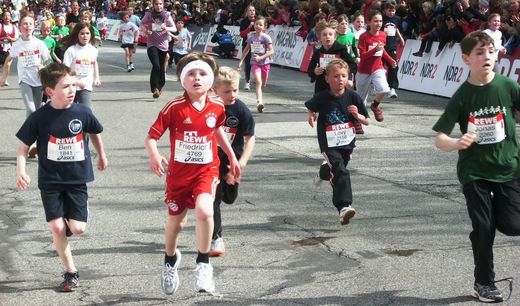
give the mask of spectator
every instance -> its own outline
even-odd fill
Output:
[[[446,26],[446,30],[442,36],[440,37],[438,49],[435,54],[436,57],[440,55],[440,54],[447,43],[449,48],[452,48],[455,43],[459,43],[465,36],[463,29],[459,26],[453,16],[448,15],[445,19]]]
[[[233,37],[230,32],[226,29],[222,23],[220,23],[217,28],[215,33],[211,39],[211,43],[217,43],[218,45],[213,48],[213,52],[217,54],[223,58],[231,58],[236,47],[233,41]]]
[[[66,15],[66,24],[71,30],[75,25],[75,24],[80,22],[79,4],[77,1],[73,1],[70,7],[71,11],[71,12]]]
[[[431,50],[434,41],[439,41],[439,38],[444,35],[446,31],[446,27],[444,15],[439,15],[435,17],[435,27],[429,32],[420,34],[421,40],[420,50],[412,54],[415,56],[422,57],[424,53],[429,54]]]

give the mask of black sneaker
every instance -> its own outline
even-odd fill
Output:
[[[497,302],[501,302],[504,300],[501,292],[494,284],[488,285],[481,285],[477,283],[474,286],[472,294],[473,297],[478,299],[483,302],[493,303]]]
[[[63,274],[64,281],[62,282],[60,286],[63,292],[70,292],[75,291],[76,288],[79,287],[79,273],[77,272],[71,273],[73,272],[67,272]]]

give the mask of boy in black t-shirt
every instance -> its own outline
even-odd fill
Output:
[[[94,180],[89,147],[84,135],[88,133],[98,155],[97,168],[102,171],[106,169],[108,163],[100,134],[103,128],[90,109],[84,105],[73,103],[76,90],[76,79],[69,67],[59,63],[53,63],[39,71],[43,89],[51,101],[29,116],[15,136],[22,142],[17,152],[17,163],[16,170],[18,190],[25,190],[31,181],[26,172],[26,157],[30,146],[36,141],[38,149],[38,183],[47,220],[50,224],[51,233],[56,250],[65,267],[64,280],[61,284],[61,290],[67,292],[74,291],[79,283],[79,275],[73,261],[70,247],[67,237],[73,234],[81,234],[85,231],[88,217],[88,197],[86,183]]]
[[[386,1],[383,7],[383,23],[382,30],[386,33],[387,39],[385,46],[385,49],[390,56],[397,62],[397,43],[404,45],[404,40],[400,32],[401,26],[401,20],[399,16],[396,16],[396,9],[397,5],[395,1]],[[394,99],[398,97],[395,91],[399,87],[399,83],[397,75],[398,67],[393,67],[391,62],[385,66],[387,66],[387,79],[390,89],[389,96]]]
[[[346,166],[349,161],[355,145],[355,131],[354,124],[356,120],[365,125],[370,124],[368,113],[360,96],[348,88],[349,66],[344,60],[332,60],[325,68],[325,80],[330,85],[330,90],[320,92],[304,104],[308,109],[308,123],[313,127],[317,116],[317,131],[319,146],[330,170],[330,180],[333,190],[333,204],[338,210],[340,217],[340,221],[342,225],[348,224],[350,220],[355,214],[355,209],[351,207],[352,201],[352,193],[350,181],[350,174]]]
[[[226,120],[223,128],[235,154],[240,164],[241,170],[244,170],[251,155],[255,144],[255,138],[254,134],[255,122],[251,112],[243,102],[238,99],[240,74],[239,72],[229,67],[221,67],[215,77],[214,88],[215,92],[224,102],[226,114]],[[217,188],[214,203],[214,227],[210,252],[210,256],[219,256],[224,254],[225,250],[224,242],[222,236],[222,227],[220,207],[221,200],[228,204],[232,204],[238,196],[239,181],[236,181],[234,177],[229,170],[229,161],[227,156],[220,146],[218,151],[220,162],[220,167],[219,174],[220,182]]]

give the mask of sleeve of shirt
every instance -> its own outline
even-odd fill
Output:
[[[460,107],[457,99],[455,94],[454,96],[449,102],[441,116],[435,124],[432,129],[437,132],[440,132],[449,135],[452,131],[455,125],[459,121]]]
[[[38,135],[38,131],[36,122],[35,117],[35,113],[32,113],[25,121],[18,131],[16,135],[17,138],[22,142],[28,146],[32,145],[37,139]]]
[[[255,132],[255,122],[251,112],[245,105],[242,105],[242,110],[241,112],[242,118],[239,119],[240,123],[241,123],[242,131],[243,136],[254,136]]]
[[[152,138],[156,140],[159,140],[162,136],[168,127],[168,123],[170,122],[171,113],[170,109],[169,111],[165,113],[161,111],[158,116],[156,120],[149,130],[148,135]]]
[[[367,118],[370,118],[369,114],[365,105],[365,104],[357,92],[353,91],[352,92],[352,104],[356,105],[358,109],[358,112]]]
[[[90,108],[86,107],[84,107],[87,117],[86,125],[83,130],[87,133],[94,134],[99,134],[103,131],[103,127],[99,121],[95,116]]]
[[[67,66],[72,68],[73,57],[73,53],[72,51],[74,47],[75,46],[70,46],[65,52],[63,58],[63,64]]]
[[[49,50],[43,41],[39,41],[39,47],[38,47],[42,57],[42,62],[44,62],[48,61],[50,57]]]
[[[305,107],[307,107],[307,109],[313,112],[318,112],[318,102],[317,95],[319,94],[315,94],[311,99],[305,102]]]

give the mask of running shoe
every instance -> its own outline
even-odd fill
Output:
[[[131,65],[127,65],[127,72],[131,72],[132,70]]]
[[[250,86],[250,81],[247,81],[245,84],[244,89],[246,90],[250,90],[251,89]]]
[[[340,217],[340,221],[341,225],[345,225],[349,223],[350,219],[353,218],[356,212],[355,209],[350,206],[346,206],[348,207],[343,207],[340,211],[339,215]]]
[[[155,88],[153,92],[153,98],[157,98],[159,97],[161,93],[159,89]]]
[[[391,89],[388,95],[389,95],[389,97],[393,99],[397,99],[398,97],[396,91],[395,93],[395,89],[391,88]]]
[[[212,241],[211,246],[209,254],[210,257],[217,257],[225,254],[225,246],[224,241],[222,237],[220,237]]]
[[[259,113],[263,113],[263,111],[265,108],[264,104],[262,102],[258,101],[257,104],[257,109]]]
[[[67,272],[63,274],[64,281],[62,282],[60,286],[62,291],[65,292],[70,292],[75,291],[76,288],[79,287],[79,273],[77,272]]]
[[[132,63],[131,62],[130,67],[132,71],[135,70],[134,64]]]
[[[321,175],[323,171],[322,170],[323,166],[328,164],[327,163],[326,161],[323,161],[320,166],[319,170],[315,176],[313,180],[315,186],[319,187],[324,180],[323,180]],[[330,173],[330,168],[328,170]],[[327,167],[328,169],[328,166]]]
[[[381,106],[379,106],[375,107],[372,103],[371,107],[370,107],[374,114],[376,121],[381,122],[385,119],[384,118],[383,112]]]
[[[360,134],[358,135],[364,134],[364,132],[361,122],[357,120],[354,120],[354,122],[355,134]]]
[[[215,291],[215,287],[213,279],[213,269],[210,263],[198,263],[195,270],[197,274],[196,275],[196,282],[195,287],[197,292],[205,292],[212,293]]]
[[[488,285],[481,285],[477,283],[476,282],[473,289],[472,296],[483,302],[494,303],[503,301],[503,297],[501,292],[494,284]]]
[[[181,252],[176,248],[176,263],[172,266],[168,263],[164,264],[161,277],[161,285],[164,293],[168,295],[172,295],[178,288],[180,281],[179,282],[178,268],[180,264],[181,260]]]

